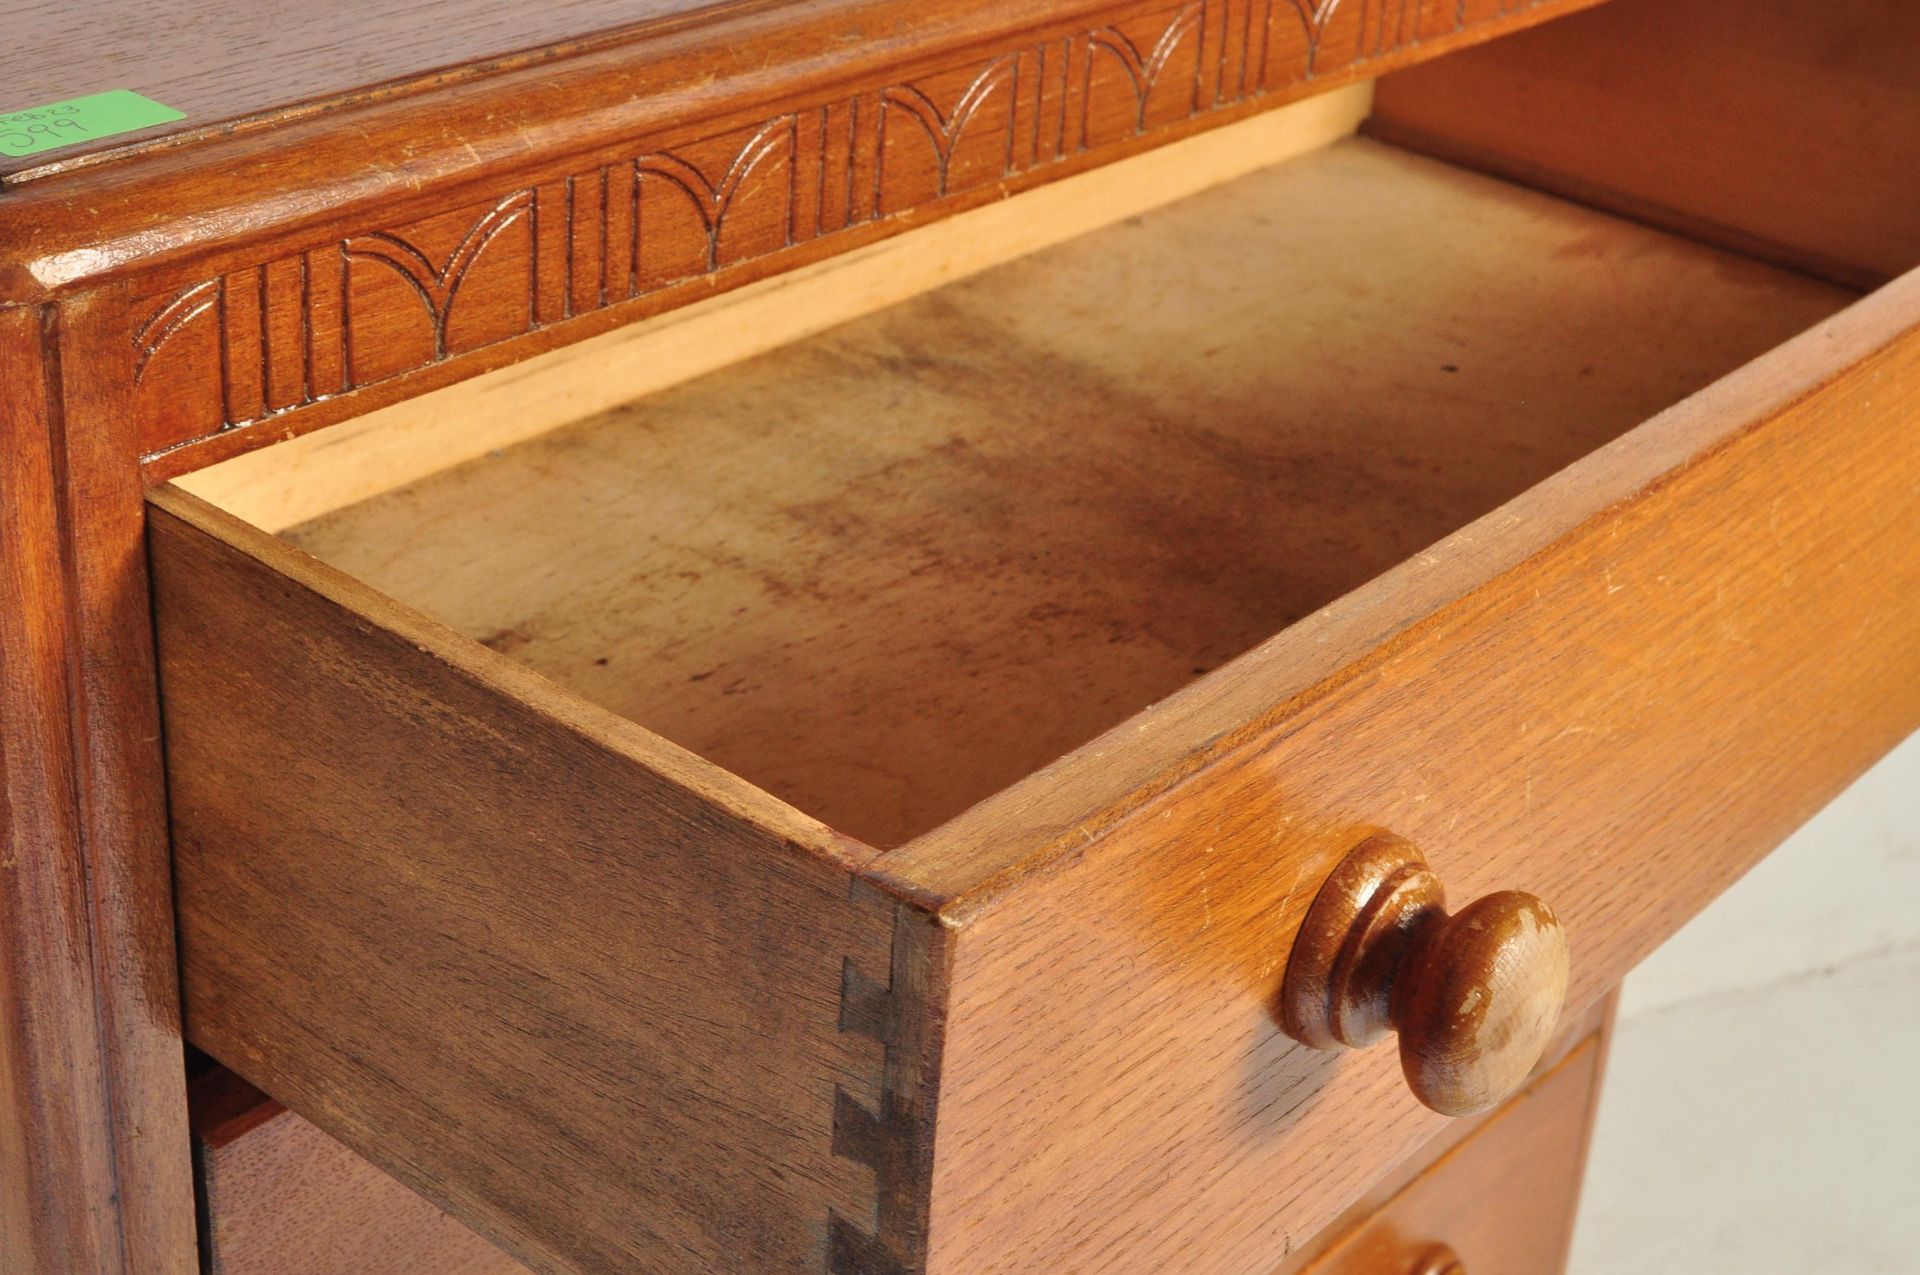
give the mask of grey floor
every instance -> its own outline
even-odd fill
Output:
[[[1647,963],[1628,985],[1597,1129],[1572,1266],[1573,1275],[1910,1275],[1920,1274],[1920,741],[1895,753]]]

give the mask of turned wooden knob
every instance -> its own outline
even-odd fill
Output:
[[[1439,1245],[1428,1251],[1412,1269],[1408,1275],[1466,1275],[1466,1268],[1455,1252],[1445,1245]]]
[[[1416,1098],[1446,1115],[1469,1115],[1495,1105],[1516,1091],[1539,1061],[1557,1022],[1568,987],[1570,961],[1565,932],[1550,907],[1532,895],[1514,891],[1489,895],[1450,915],[1445,909],[1443,888],[1418,850],[1400,838],[1380,834],[1361,844],[1335,869],[1314,900],[1296,940],[1282,990],[1282,1027],[1296,1040],[1319,1049],[1363,1048],[1390,1031],[1398,1032],[1403,1071]]]

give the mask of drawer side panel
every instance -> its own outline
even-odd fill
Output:
[[[188,1029],[194,1043],[411,1187],[542,1271],[829,1270],[851,1235],[887,1261],[910,1259],[924,1167],[913,1037],[928,995],[930,927],[894,961],[895,903],[851,877],[864,851],[749,787],[175,491],[157,493],[150,518]]]

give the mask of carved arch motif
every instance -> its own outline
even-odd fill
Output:
[[[521,190],[508,195],[476,221],[443,263],[436,265],[423,251],[400,235],[382,230],[348,238],[340,244],[343,261],[376,261],[394,270],[412,287],[433,322],[436,359],[444,359],[448,354],[447,337],[448,322],[463,283],[488,247],[502,231],[529,214],[535,204],[532,190]]]
[[[1290,0],[1305,32],[1307,43],[1306,73],[1309,77],[1314,73],[1321,43],[1327,29],[1341,7],[1342,0]]]
[[[952,157],[969,125],[999,88],[1017,81],[1019,54],[1009,54],[996,60],[976,77],[956,102],[950,114],[943,112],[923,90],[912,84],[889,87],[881,93],[881,127],[883,149],[887,120],[894,110],[903,110],[923,129],[935,152],[938,176],[937,193],[944,198],[950,191]],[[1002,171],[1012,168],[1012,134],[1010,121],[1007,158]]]
[[[1087,70],[1087,97],[1092,97],[1095,52],[1103,52],[1120,62],[1136,100],[1135,135],[1146,133],[1148,125],[1147,115],[1152,94],[1172,57],[1188,37],[1201,27],[1205,5],[1197,2],[1180,11],[1158,37],[1151,49],[1143,51],[1133,40],[1117,28],[1110,26],[1091,33]],[[1189,114],[1199,109],[1199,84],[1197,74]]]
[[[192,284],[170,298],[135,330],[132,341],[136,352],[135,384],[142,380],[153,357],[177,334],[202,316],[212,312],[217,308],[224,283],[220,278]]]
[[[702,224],[706,236],[705,267],[708,272],[718,269],[720,242],[726,220],[744,184],[767,159],[785,150],[791,160],[794,117],[785,115],[764,125],[740,150],[717,182],[709,178],[698,166],[668,151],[642,156],[633,162],[635,179],[633,188],[634,210],[635,260],[639,254],[640,218],[638,208],[642,186],[648,177],[657,178],[685,195]]]

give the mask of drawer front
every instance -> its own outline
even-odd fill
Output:
[[[1588,1004],[1920,721],[1920,337],[1920,280],[1910,276],[1651,422],[1020,787],[880,861],[907,888],[942,899],[954,935],[930,1227],[939,1270],[1087,1268],[1150,1271],[1206,1253],[1213,1269],[1258,1269],[1318,1230],[1436,1126],[1408,1093],[1392,1046],[1338,1055],[1299,1048],[1277,1028],[1279,996],[1296,930],[1333,866],[1370,835],[1388,831],[1421,847],[1456,904],[1499,890],[1527,890],[1555,908],[1572,945],[1570,1008]]]
[[[1549,1275],[1563,1271],[1571,1242],[1593,1106],[1597,1098],[1604,1048],[1592,1038],[1496,1113],[1467,1140],[1453,1147],[1303,1269],[1289,1266],[1281,1275]]]

